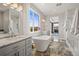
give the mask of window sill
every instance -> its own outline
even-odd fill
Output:
[[[35,31],[37,32],[31,32],[29,33],[33,36],[38,36],[40,33],[40,31]]]

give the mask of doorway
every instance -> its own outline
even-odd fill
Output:
[[[59,37],[59,23],[57,22],[52,22],[51,25],[51,36],[53,37],[54,41],[58,41]]]

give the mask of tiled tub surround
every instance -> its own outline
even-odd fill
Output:
[[[19,35],[21,36],[11,37],[13,38],[8,38],[0,39],[0,56],[31,56],[32,54],[32,47],[31,36],[29,35]]]

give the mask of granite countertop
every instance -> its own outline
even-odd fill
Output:
[[[14,43],[15,43],[19,41],[24,40],[32,36],[30,35],[19,35],[19,36],[7,38],[0,39],[0,48],[11,44]]]

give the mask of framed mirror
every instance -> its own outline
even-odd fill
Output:
[[[17,9],[16,11],[16,8],[14,9],[9,6],[4,6],[1,2],[0,5],[0,38],[9,37],[11,35],[18,35],[19,33],[20,28],[19,30],[20,24],[20,18],[19,15],[20,17],[20,13]]]

